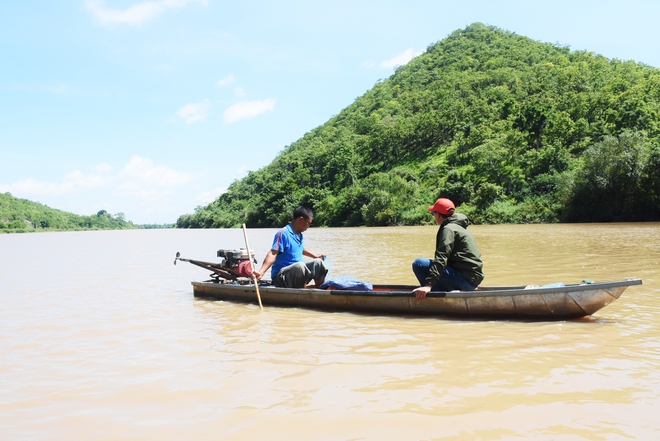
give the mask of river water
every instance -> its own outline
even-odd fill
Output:
[[[572,283],[587,279],[606,281],[639,276],[644,285],[627,288],[621,298],[587,319],[552,322],[488,321],[328,313],[291,308],[264,307],[193,299],[190,280],[206,280],[208,272],[186,263],[172,264],[176,251],[186,257],[217,262],[216,249],[244,246],[242,230],[141,230],[0,235],[0,440],[290,440],[654,440],[660,438],[660,240],[660,223],[636,224],[524,225],[471,226],[485,261],[486,285]],[[348,276],[376,283],[415,283],[409,266],[414,257],[432,257],[436,227],[309,229],[305,236],[308,249],[330,256],[331,277]],[[248,230],[250,244],[262,261],[275,230]]]

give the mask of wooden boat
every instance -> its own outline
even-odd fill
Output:
[[[527,286],[481,287],[474,291],[431,292],[424,300],[417,300],[411,292],[416,286],[392,285],[376,285],[372,291],[366,291],[281,288],[265,284],[259,285],[262,302],[266,305],[308,308],[321,310],[402,315],[425,315],[466,318],[513,319],[534,320],[558,320],[584,317],[593,314],[617,299],[628,286],[641,285],[642,279],[630,278],[621,281],[573,284],[562,286],[531,287]],[[192,282],[195,297],[236,302],[258,303],[254,285],[216,279],[208,282]]]

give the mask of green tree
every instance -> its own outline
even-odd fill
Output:
[[[572,207],[573,215],[579,218],[590,220],[615,220],[620,218],[633,219],[638,216],[637,209],[643,194],[639,191],[641,178],[644,174],[645,163],[644,159],[645,147],[644,137],[639,134],[624,132],[618,137],[608,137],[587,149],[583,157],[583,164],[575,184],[575,194]]]

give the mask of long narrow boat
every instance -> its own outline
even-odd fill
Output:
[[[392,285],[377,285],[370,291],[307,289],[292,289],[263,285],[259,286],[262,301],[264,305],[308,308],[329,311],[344,311],[400,315],[424,315],[467,318],[513,319],[534,320],[560,320],[584,317],[592,314],[616,300],[628,286],[641,285],[642,279],[630,278],[621,281],[573,284],[562,286],[533,287],[529,286],[481,287],[474,291],[431,292],[424,300],[417,300],[411,292],[416,286]],[[192,282],[195,297],[236,302],[257,303],[254,285],[216,279],[208,282]]]

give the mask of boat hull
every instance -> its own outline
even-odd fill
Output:
[[[399,315],[425,315],[466,318],[477,318],[547,320],[559,320],[584,317],[592,314],[616,300],[628,286],[642,284],[641,279],[627,279],[622,281],[552,287],[527,288],[523,287],[486,287],[473,291],[432,292],[424,300],[417,300],[411,292],[415,286],[375,286],[373,291],[366,292],[362,291],[280,288],[269,285],[260,285],[260,294],[263,305],[309,308],[330,311],[345,311]],[[257,303],[256,293],[253,285],[207,282],[192,282],[195,297],[236,302]]]

